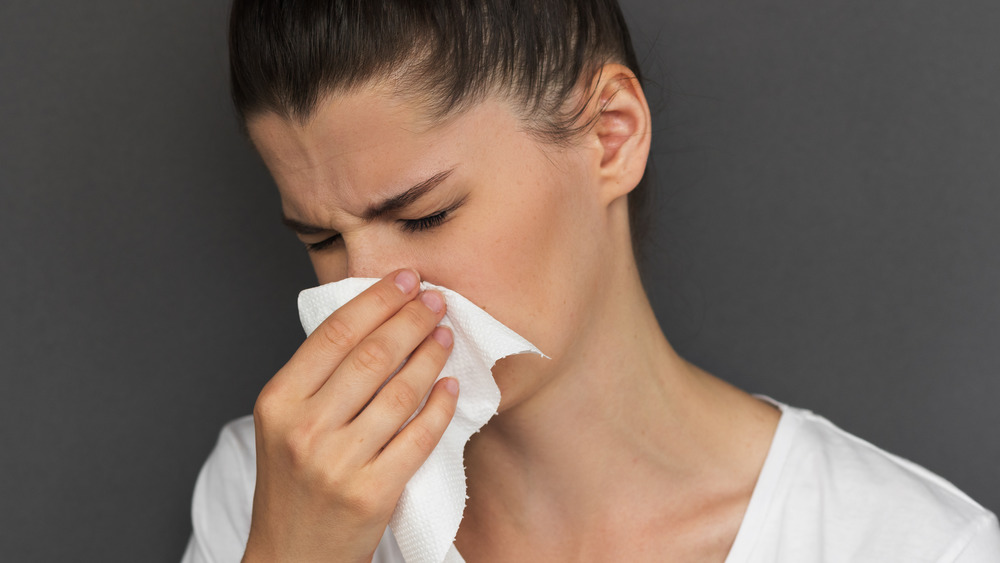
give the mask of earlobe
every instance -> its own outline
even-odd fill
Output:
[[[604,66],[598,78],[596,102],[600,115],[596,120],[591,134],[596,138],[600,148],[599,177],[608,203],[630,192],[640,181],[645,170],[649,152],[651,123],[650,112],[642,89],[634,75],[628,68],[618,64],[610,64]]]

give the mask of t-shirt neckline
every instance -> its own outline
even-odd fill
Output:
[[[733,544],[724,563],[742,563],[748,560],[756,541],[760,536],[769,509],[796,432],[799,426],[799,418],[793,415],[789,406],[764,395],[754,394],[754,396],[777,407],[782,412],[759,475]]]
[[[787,405],[762,394],[752,395],[776,407],[782,412],[762,467],[736,536],[724,563],[742,563],[748,560],[765,520],[796,432],[800,425],[798,417],[792,416],[793,409]],[[458,553],[452,543],[453,552]]]

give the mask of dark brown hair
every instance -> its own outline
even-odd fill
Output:
[[[628,67],[641,82],[640,72],[624,17],[616,0],[233,0],[229,33],[230,71],[233,100],[242,125],[251,117],[268,111],[301,122],[307,121],[323,97],[377,83],[387,83],[402,95],[418,99],[434,120],[446,117],[491,96],[512,102],[529,131],[549,142],[564,143],[589,124],[579,125],[579,118],[586,109],[589,96],[577,100],[580,85],[588,84],[604,64],[615,61]],[[634,243],[645,186],[645,180],[628,196]]]

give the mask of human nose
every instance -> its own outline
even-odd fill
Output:
[[[348,277],[380,278],[393,271],[403,268],[417,269],[419,265],[414,262],[398,245],[394,245],[386,241],[354,239],[356,240],[345,242],[347,259],[347,273]]]

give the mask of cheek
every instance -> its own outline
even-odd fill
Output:
[[[559,184],[550,184],[506,191],[502,200],[483,208],[488,211],[468,222],[462,234],[452,239],[464,241],[450,250],[449,263],[439,271],[443,278],[441,283],[461,293],[502,322],[540,347],[547,353],[555,353],[564,346],[565,327],[577,317],[579,291],[574,285],[577,281],[573,270],[578,264],[576,246],[579,242],[579,217],[574,206],[566,204]]]
[[[317,277],[318,283],[321,285],[341,280],[347,278],[347,261],[343,251],[338,250],[328,252],[310,253],[309,257],[312,265]]]

